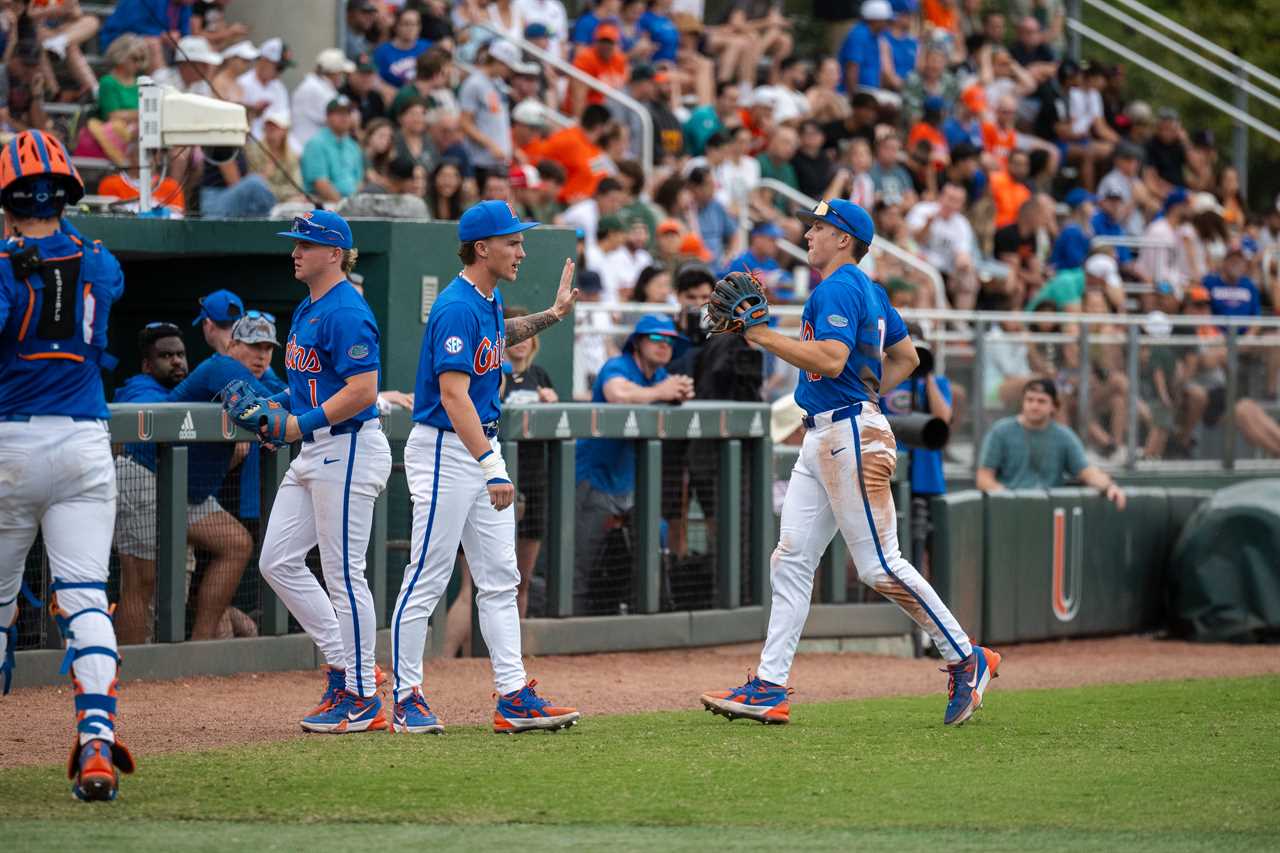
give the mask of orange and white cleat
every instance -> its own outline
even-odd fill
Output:
[[[498,696],[494,719],[494,732],[510,734],[536,730],[553,731],[573,726],[582,716],[575,708],[554,706],[551,702],[537,695],[534,689],[537,680],[531,680],[523,689]]]

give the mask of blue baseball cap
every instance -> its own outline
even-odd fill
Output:
[[[487,200],[474,205],[463,214],[458,225],[458,238],[463,243],[481,240],[491,237],[514,234],[539,226],[538,222],[522,222],[509,203],[501,200]]]
[[[1077,187],[1068,192],[1064,200],[1065,204],[1073,210],[1078,207],[1083,203],[1096,201],[1096,197],[1083,188]]]
[[[524,34],[525,40],[530,40],[538,38],[549,37],[551,34],[549,29],[545,24],[538,22],[530,23],[525,29]]]
[[[673,358],[681,355],[691,343],[687,338],[679,334],[671,317],[657,314],[649,314],[641,317],[637,323],[635,328],[624,344],[623,351],[629,353],[634,349],[635,342],[638,338],[653,335],[661,336],[669,339],[673,348]]]
[[[776,224],[772,222],[763,222],[755,226],[750,232],[750,236],[764,236],[779,239],[784,236],[782,229]]]
[[[834,199],[829,201],[820,201],[812,211],[799,213],[798,218],[807,223],[821,221],[870,245],[874,237],[874,224],[869,214],[859,205],[843,199]]]
[[[244,316],[245,312],[244,306],[240,297],[229,290],[223,289],[212,292],[198,300],[201,307],[200,312],[192,322],[192,326],[198,325],[207,318],[217,323],[225,323],[237,320]]]
[[[295,217],[290,231],[277,232],[277,236],[343,249],[353,249],[353,241],[350,228],[345,219],[336,213],[321,209],[315,209]]]
[[[1189,198],[1188,194],[1185,188],[1179,186],[1170,191],[1164,200],[1162,205],[1161,212],[1166,213],[1171,208],[1176,205],[1188,202]]]
[[[944,113],[946,110],[946,101],[943,97],[936,95],[930,95],[925,98],[923,102],[923,111],[927,113]]]

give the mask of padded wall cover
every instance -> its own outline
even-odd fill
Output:
[[[1188,521],[1174,549],[1170,570],[1170,611],[1172,632],[1189,639],[1208,642],[1280,642],[1280,479],[1255,480],[1221,490],[1204,502]]]

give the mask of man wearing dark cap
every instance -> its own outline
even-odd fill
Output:
[[[361,53],[353,60],[356,69],[348,75],[345,83],[339,91],[351,100],[361,114],[361,127],[366,125],[373,119],[387,115],[387,104],[377,84],[378,78],[376,68],[369,53]]]
[[[680,122],[672,111],[670,103],[669,72],[656,70],[653,65],[641,64],[634,67],[627,89],[630,95],[648,110],[653,126],[654,140],[652,156],[655,164],[677,158],[684,152],[684,138]],[[632,157],[638,160],[642,153],[640,148],[641,128],[638,115],[633,111],[619,108],[615,103],[609,103],[616,120],[628,126]],[[667,84],[665,100],[662,96],[663,84]]]
[[[1058,405],[1058,391],[1052,379],[1036,378],[1025,384],[1020,414],[997,421],[984,438],[976,479],[976,487],[985,492],[995,492],[1007,489],[1051,489],[1075,481],[1097,489],[1121,511],[1127,502],[1124,491],[1101,469],[1088,463],[1082,442],[1071,430],[1056,421],[1054,415]]]
[[[1144,170],[1144,179],[1150,188],[1160,196],[1167,194],[1172,188],[1185,185],[1184,171],[1187,163],[1187,134],[1180,122],[1177,110],[1169,107],[1158,110],[1156,132],[1146,147],[1146,166]]]
[[[371,54],[373,46],[368,38],[376,23],[377,15],[377,4],[372,0],[348,0],[346,10],[346,29],[344,45],[344,52],[347,58],[358,64],[361,56]]]
[[[334,203],[357,192],[364,176],[363,154],[358,143],[352,136],[353,120],[353,104],[346,96],[340,95],[330,101],[326,110],[326,124],[308,142],[303,150],[301,168],[306,191],[326,202]]]

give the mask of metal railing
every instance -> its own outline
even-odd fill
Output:
[[[1095,382],[1090,355],[1091,345],[1125,346],[1125,373],[1128,384],[1128,419],[1123,467],[1129,471],[1138,468],[1139,346],[1195,347],[1205,342],[1197,335],[1153,336],[1139,333],[1150,318],[1144,314],[1084,314],[1065,312],[982,312],[941,309],[903,309],[900,313],[906,321],[932,322],[934,330],[925,334],[931,344],[969,344],[972,355],[972,373],[967,393],[971,402],[975,470],[988,419],[985,401],[985,361],[990,327],[1011,320],[1022,324],[1057,324],[1070,332],[1005,332],[999,343],[1022,344],[1029,343],[1078,344],[1080,361],[1075,371],[1077,386],[1077,420],[1082,430],[1090,419],[1090,391]],[[1240,388],[1240,350],[1243,342],[1250,349],[1280,348],[1280,317],[1198,316],[1171,316],[1166,319],[1173,328],[1212,326],[1226,329],[1222,337],[1227,351],[1221,468],[1232,471],[1237,461],[1235,410]],[[592,332],[623,337],[634,329],[634,317],[648,313],[678,314],[679,308],[663,304],[628,303],[579,303],[577,310],[586,314],[604,313],[610,322],[590,327]],[[798,319],[804,311],[801,305],[772,305],[771,313],[782,318]],[[1274,333],[1242,342],[1237,326],[1255,327]],[[778,332],[799,339],[801,330],[798,323],[779,324]],[[1090,332],[1090,326],[1123,327],[1123,333]],[[937,371],[946,370],[939,361]]]
[[[1082,37],[1118,55],[1162,80],[1172,84],[1232,119],[1234,123],[1232,160],[1239,172],[1242,187],[1248,186],[1248,130],[1252,129],[1275,141],[1280,141],[1280,130],[1250,115],[1250,99],[1280,111],[1280,79],[1135,0],[1068,0],[1066,25],[1071,42],[1071,54],[1079,60],[1079,42]],[[1134,33],[1229,85],[1232,93],[1231,103],[1168,69],[1164,65],[1101,33],[1081,21],[1084,4],[1122,26],[1127,33]],[[1157,26],[1150,26],[1133,15],[1142,16]],[[1116,4],[1122,5],[1135,14],[1121,10]]]
[[[653,122],[648,109],[626,93],[607,85],[557,56],[540,48],[523,38],[514,37],[482,22],[476,22],[469,26],[487,32],[494,38],[507,41],[563,74],[579,82],[639,117],[641,129],[641,152],[640,163],[645,179],[645,189],[650,183],[653,172],[654,134]]]

